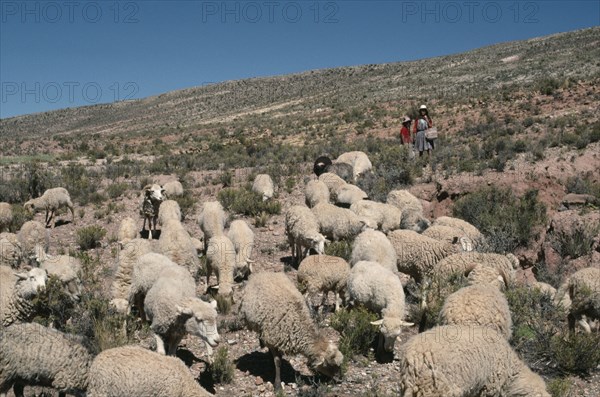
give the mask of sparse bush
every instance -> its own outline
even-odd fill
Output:
[[[106,188],[106,193],[110,199],[115,199],[123,195],[129,188],[129,184],[125,183],[114,183],[110,185],[109,185],[107,189]]]
[[[556,79],[551,77],[545,77],[538,82],[538,90],[544,95],[553,95],[560,86],[560,82]]]
[[[36,317],[32,320],[45,326],[50,326],[61,331],[65,331],[65,326],[69,318],[73,315],[73,311],[75,307],[75,301],[69,295],[60,280],[55,275],[50,275],[46,287],[44,291],[36,296],[32,301]]]
[[[581,223],[574,226],[572,230],[568,231],[562,230],[553,232],[550,239],[552,247],[563,258],[567,258],[575,259],[590,254],[593,249],[594,240],[600,230],[599,226],[593,226],[589,224]]]
[[[551,381],[547,383],[547,387],[548,391],[552,397],[570,397],[571,393],[570,392],[572,388],[572,383],[569,379],[565,378],[556,378]]]
[[[357,307],[350,310],[344,308],[339,310],[333,314],[330,321],[331,327],[342,334],[337,346],[344,356],[344,363],[342,366],[342,373],[347,372],[348,361],[354,356],[359,354],[364,355],[368,355],[376,340],[379,334],[379,329],[370,323],[377,320],[377,315],[362,307]]]
[[[281,211],[281,205],[278,201],[272,200],[263,201],[261,194],[245,189],[224,188],[218,193],[217,198],[226,210],[234,213],[243,214],[249,216],[255,216],[264,212],[268,214],[279,214]]]
[[[77,231],[77,242],[79,245],[81,250],[85,251],[97,247],[102,239],[106,234],[106,230],[98,225],[93,225],[82,228]]]
[[[600,346],[600,333],[571,333],[567,335],[555,335],[551,340],[551,350],[553,358],[560,368],[570,373],[586,375],[597,368],[600,363],[600,349],[597,348]]]
[[[210,374],[212,379],[215,383],[226,384],[231,383],[233,379],[235,371],[235,367],[229,357],[228,353],[228,349],[225,345],[217,349],[214,356],[214,361],[208,366],[207,370]]]
[[[265,227],[270,217],[268,213],[264,211],[254,217],[254,223],[255,227]]]
[[[181,212],[182,220],[184,220],[187,216],[193,212],[194,207],[196,203],[196,200],[193,195],[189,190],[186,190],[182,196],[176,197],[174,199],[179,205]]]
[[[11,205],[13,217],[10,224],[8,226],[9,231],[12,233],[18,232],[24,223],[33,219],[33,215],[28,212],[22,205],[15,204]]]
[[[352,253],[352,245],[350,241],[344,240],[334,241],[325,245],[325,254],[327,255],[339,257],[349,261]]]

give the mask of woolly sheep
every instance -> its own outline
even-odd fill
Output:
[[[54,276],[62,283],[66,291],[71,298],[78,301],[81,295],[82,289],[82,284],[79,276],[82,270],[80,260],[68,255],[48,255],[39,245],[36,250],[36,256],[35,258],[40,268],[46,270],[49,276]]]
[[[161,203],[159,208],[158,217],[158,222],[161,226],[169,220],[173,219],[178,221],[182,221],[181,211],[179,205],[177,201],[171,200],[166,200]]]
[[[145,397],[211,397],[212,395],[202,388],[194,378],[189,370],[180,359],[173,357],[167,357],[137,346],[124,346],[103,351],[93,361],[89,371],[89,384],[86,397],[130,397],[134,396]]]
[[[479,230],[471,224],[463,220],[458,218],[454,218],[446,216],[442,216],[434,220],[433,225],[446,226],[456,228],[463,231],[464,235],[470,239],[476,244],[482,242],[483,236]]]
[[[175,181],[170,181],[164,184],[163,186],[164,192],[167,198],[171,199],[171,198],[183,196],[184,192],[183,186],[182,185],[180,181],[174,180]]]
[[[132,275],[134,267],[136,263],[142,255],[151,252],[151,245],[146,239],[137,238],[125,242],[118,253],[117,260],[117,267],[113,283],[111,289],[112,298],[111,302],[120,312],[124,312],[128,306],[127,301],[130,294],[130,289],[132,282]]]
[[[554,299],[557,293],[557,289],[555,288],[551,285],[547,283],[543,282],[536,281],[530,286],[534,289],[535,289],[539,290],[542,294],[546,294],[552,299]]]
[[[456,248],[450,244],[444,243],[430,238],[410,230],[394,230],[387,236],[395,250],[397,257],[397,267],[398,271],[408,274],[415,279],[415,281],[420,282],[424,276],[431,274],[437,262],[446,257],[456,252]]]
[[[87,349],[72,336],[60,332],[35,323],[13,324],[0,332],[0,396],[5,397],[8,390],[14,385],[15,396],[22,397],[24,386],[36,386],[51,387],[59,391],[59,396],[64,397],[66,393],[83,396],[87,387],[88,371],[92,361],[92,356]]]
[[[372,165],[368,157],[364,152],[360,151],[352,151],[341,154],[333,163],[344,163],[352,165],[353,169],[353,176],[355,181],[361,176],[365,174],[368,171],[372,169]]]
[[[38,294],[38,292],[45,288],[48,276],[45,269],[34,268],[26,272],[16,273],[10,267],[4,266],[0,266],[0,327],[9,325],[20,322],[27,321],[33,313],[33,306],[30,300]]]
[[[351,184],[347,184],[340,187],[337,191],[335,200],[336,204],[341,206],[350,207],[354,203],[363,200],[367,199],[368,196],[363,190],[356,186]]]
[[[589,321],[600,319],[600,268],[592,267],[580,269],[571,275],[560,287],[555,297],[555,302],[562,304],[563,307],[568,310],[568,321],[570,330],[574,330],[576,324],[582,327],[586,333],[591,333],[591,327]]]
[[[142,232],[145,231],[146,222],[148,222],[148,239],[153,239],[153,231],[156,231],[157,220],[160,206],[165,197],[164,196],[165,190],[159,184],[150,184],[143,187],[140,197],[140,215],[142,215],[144,219],[142,230]]]
[[[542,378],[533,372],[522,362],[503,336],[489,327],[447,325],[437,327],[412,337],[400,348],[400,394],[404,397],[460,397],[484,395],[490,397],[510,396],[515,397],[550,397]]]
[[[338,207],[328,203],[320,203],[311,209],[318,222],[320,232],[325,236],[335,241],[343,239],[352,239],[358,234],[367,228],[366,222],[353,212],[347,209]]]
[[[327,255],[313,255],[305,258],[298,267],[297,280],[301,290],[305,292],[305,296],[308,302],[319,292],[323,293],[323,297],[321,307],[323,306],[330,291],[334,292],[335,296],[335,310],[339,310],[340,299],[345,301],[345,294],[347,279],[350,272],[350,265],[343,258]]]
[[[333,163],[326,166],[324,171],[335,174],[344,180],[344,181],[349,182],[354,181],[354,169],[352,165],[345,163]]]
[[[35,248],[40,245],[47,252],[49,245],[49,234],[46,228],[40,222],[34,221],[28,221],[23,224],[17,235],[18,243],[21,249],[21,254],[26,263],[30,265],[35,254]]]
[[[467,279],[467,283],[470,285],[493,285],[499,290],[504,290],[511,282],[510,276],[493,267],[482,264],[476,264],[468,274]]]
[[[305,202],[308,207],[311,208],[320,203],[328,203],[330,198],[329,190],[327,186],[323,181],[319,180],[311,180],[306,184],[305,191]]]
[[[11,205],[9,203],[1,202],[0,203],[0,232],[3,232],[4,230],[8,231],[9,230],[9,226],[13,219],[13,214]]]
[[[159,252],[166,256],[174,262],[188,269],[191,274],[196,277],[200,264],[196,249],[192,241],[190,236],[178,219],[169,219],[162,226],[161,233],[158,242],[158,248]]]
[[[22,258],[21,249],[16,234],[10,233],[0,233],[0,265],[9,266],[14,268],[18,267],[20,263]]]
[[[207,287],[209,284],[209,279],[214,270],[218,283],[218,291],[219,295],[233,297],[234,272],[236,267],[236,250],[231,240],[226,236],[215,236],[209,240],[206,257],[207,257],[207,269],[206,273]]]
[[[347,290],[349,301],[362,304],[370,310],[381,315],[382,319],[371,324],[380,326],[380,331],[383,338],[383,347],[380,339],[378,350],[382,348],[388,352],[393,352],[395,341],[401,333],[402,327],[414,325],[404,321],[405,313],[405,298],[402,285],[399,278],[391,271],[375,262],[360,261],[353,266],[347,281]]]
[[[272,178],[267,174],[258,174],[255,178],[253,182],[252,189],[255,192],[259,193],[262,197],[263,201],[265,201],[272,198],[274,194],[274,184]]]
[[[245,221],[241,220],[236,220],[231,222],[227,236],[230,239],[234,246],[236,255],[234,275],[234,279],[243,278],[247,277],[252,271],[252,263],[255,262],[249,258],[251,258],[254,245],[254,233]]]
[[[421,233],[430,226],[430,222],[424,217],[422,204],[416,197],[406,190],[394,190],[389,192],[387,197],[386,202],[402,210],[401,228]]]
[[[490,253],[468,252],[460,252],[448,256],[435,265],[433,273],[438,277],[446,278],[454,274],[462,274],[466,276],[475,269],[476,265],[481,265],[494,268],[499,276],[505,280],[507,285],[515,281],[515,271],[518,266],[518,259],[511,254],[505,255]]]
[[[512,334],[512,322],[511,315],[507,300],[503,293],[495,288],[490,288],[486,285],[472,285],[460,289],[447,297],[443,306],[439,314],[439,319],[438,323],[442,325],[461,325],[466,326],[475,325],[488,327],[495,330],[509,340]]]
[[[350,210],[367,220],[369,227],[382,230],[385,234],[393,230],[400,229],[402,218],[402,211],[398,208],[392,205],[368,200],[361,200],[354,203],[350,206]]]
[[[359,234],[354,241],[352,247],[352,252],[349,264],[354,265],[360,261],[369,261],[376,262],[385,268],[393,272],[397,272],[397,256],[393,246],[386,236],[382,232],[368,229]]]
[[[474,245],[470,238],[460,229],[450,226],[435,224],[434,224],[421,233],[423,235],[432,238],[436,240],[441,241],[452,244],[459,242],[465,242],[464,249],[466,251],[472,251]]]
[[[274,359],[275,367],[275,377],[274,388],[281,391],[280,363],[283,354],[302,354],[308,358],[308,366],[316,371],[331,377],[340,370],[343,358],[336,345],[321,333],[311,318],[309,310],[303,297],[287,276],[283,273],[264,272],[251,275],[246,285],[240,306],[240,316],[250,330],[257,332],[259,338],[269,349]]]
[[[117,237],[118,242],[121,246],[128,241],[135,239],[139,237],[139,233],[137,227],[136,221],[130,217],[126,217],[121,221],[118,232]]]
[[[319,225],[315,216],[309,208],[299,205],[290,207],[286,212],[285,217],[285,227],[286,233],[292,252],[292,259],[294,263],[299,263],[307,254],[312,247],[318,254],[324,254],[324,245],[326,241],[325,237],[319,232]]]
[[[327,172],[319,175],[319,181],[323,182],[327,187],[329,191],[330,197],[332,200],[336,198],[337,192],[340,188],[346,185],[346,182],[341,178],[335,174]]]
[[[223,235],[227,217],[221,204],[217,201],[213,201],[209,202],[205,202],[201,211],[198,222],[201,229],[204,235],[204,248],[206,252],[208,240],[215,236]]]
[[[65,188],[59,187],[46,190],[42,196],[28,201],[24,204],[24,208],[31,213],[34,213],[43,210],[45,211],[45,224],[47,227],[52,220],[52,228],[55,228],[56,219],[54,218],[55,212],[61,208],[66,207],[70,210],[72,217],[72,223],[75,224],[74,208],[69,193]]]
[[[180,341],[186,333],[197,336],[203,340],[207,348],[209,357],[212,357],[212,347],[216,346],[220,340],[216,324],[217,313],[214,306],[197,298],[195,294],[196,286],[192,276],[174,267],[168,266],[161,270],[159,276],[147,293],[143,303],[146,316],[151,323],[150,327],[155,335],[157,346],[157,352],[163,354],[174,355]]]
[[[201,256],[204,249],[204,242],[197,238],[191,237],[191,239],[192,243],[196,250],[197,255],[200,256]]]

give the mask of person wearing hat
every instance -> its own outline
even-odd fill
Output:
[[[400,136],[402,144],[409,144],[412,142],[410,130],[410,126],[412,121],[409,117],[405,116],[402,123],[402,127],[400,132]]]
[[[415,139],[415,146],[418,151],[420,157],[423,155],[423,151],[427,150],[428,156],[433,148],[433,140],[427,140],[425,136],[425,131],[433,126],[431,118],[428,114],[428,110],[425,105],[421,105],[419,109],[419,115],[415,121],[414,127]]]

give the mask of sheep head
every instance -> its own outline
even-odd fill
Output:
[[[46,285],[48,278],[48,274],[46,270],[38,268],[34,268],[26,272],[18,273],[14,273],[17,278],[17,283],[20,289],[21,293],[24,298],[30,298],[37,295],[38,291],[42,291],[45,290]]]
[[[161,186],[157,184],[151,184],[153,185],[148,185],[144,187],[144,196],[152,201],[156,201],[161,202],[165,199],[165,189]]]
[[[402,327],[406,327],[414,325],[413,323],[409,323],[402,320],[396,317],[384,317],[384,318],[370,323],[373,325],[380,327],[379,329],[384,339],[384,350],[387,352],[392,352],[394,348],[395,341],[400,335],[402,331]]]
[[[325,242],[329,243],[330,241],[325,238],[322,234],[319,234],[311,239],[310,238],[311,243],[311,247],[315,252],[316,250],[317,254],[321,255],[325,253]]]
[[[217,328],[217,322],[216,301],[209,303],[197,298],[190,298],[184,303],[186,307],[193,315],[186,321],[185,326],[187,332],[199,337],[212,347],[217,346],[220,341],[220,337]]]
[[[324,375],[332,378],[339,373],[343,362],[343,355],[334,343],[321,337],[316,342],[314,348],[314,355],[309,362],[310,367],[316,371]]]

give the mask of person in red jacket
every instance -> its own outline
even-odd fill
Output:
[[[412,139],[410,129],[410,125],[412,121],[410,118],[405,116],[403,121],[402,123],[402,127],[400,132],[400,136],[402,144],[408,144],[412,143]]]
[[[419,109],[419,115],[417,119],[414,124],[415,142],[415,146],[418,151],[420,158],[423,154],[423,151],[427,151],[428,155],[430,155],[430,151],[432,150],[434,145],[433,140],[427,140],[425,137],[425,130],[433,126],[432,121],[428,113],[427,107],[425,105],[421,105]]]

